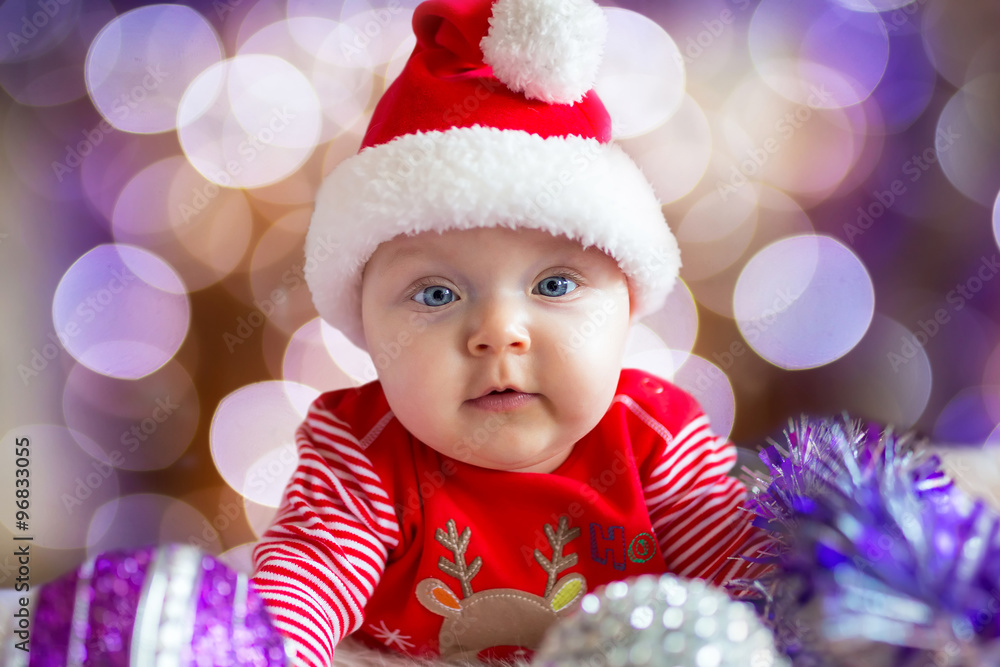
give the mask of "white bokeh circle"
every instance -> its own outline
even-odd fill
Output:
[[[737,282],[733,301],[735,318],[741,333],[748,343],[760,356],[776,366],[787,369],[806,369],[828,364],[849,352],[864,336],[874,316],[874,290],[869,272],[850,249],[831,237],[815,235],[800,235],[779,240],[758,252],[744,267]]]
[[[53,324],[61,344],[79,363],[98,373],[122,379],[139,379],[159,369],[174,356],[186,337],[190,323],[190,304],[184,283],[173,268],[158,256],[144,249],[124,244],[103,244],[85,253],[65,272],[56,289],[52,307]]]
[[[318,96],[312,84],[302,72],[282,58],[261,54],[246,54],[224,61],[202,72],[186,90],[178,108],[178,132],[182,148],[191,164],[207,179],[224,187],[255,188],[281,181],[299,169],[313,152],[320,138],[323,114]]]

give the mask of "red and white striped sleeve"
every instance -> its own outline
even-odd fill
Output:
[[[664,428],[660,431],[663,441],[660,455],[649,468],[651,473],[643,481],[643,490],[652,525],[670,571],[680,576],[705,579],[719,586],[735,578],[755,578],[769,567],[750,563],[737,556],[758,554],[768,543],[767,535],[752,525],[752,515],[743,508],[747,493],[743,483],[727,474],[736,462],[736,448],[728,440],[713,433],[706,415],[698,410],[673,434]]]
[[[399,543],[400,531],[398,521],[385,488],[350,426],[322,406],[322,398],[314,404],[296,434],[299,463],[286,488],[277,515],[253,551],[254,583],[289,649],[295,649],[292,664],[298,667],[330,667],[333,663],[334,648],[339,641],[362,625],[364,608],[382,575],[389,551]]]

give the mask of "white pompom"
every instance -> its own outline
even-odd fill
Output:
[[[485,62],[491,66],[496,77],[512,90],[524,93],[526,97],[552,103],[568,104],[578,102],[593,87],[601,61],[608,28],[604,11],[592,0],[497,0],[493,6],[489,34],[480,41]]]

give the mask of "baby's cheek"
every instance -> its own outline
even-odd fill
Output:
[[[394,363],[394,378],[397,383],[406,387],[407,391],[419,393],[423,400],[433,405],[440,405],[442,401],[450,401],[464,399],[459,382],[469,374],[456,363],[456,355],[453,351],[447,350],[441,341],[427,340],[423,339],[410,342],[409,346],[401,345],[399,357]]]
[[[560,344],[555,348],[549,377],[557,378],[556,385],[572,399],[572,403],[577,405],[584,404],[589,406],[602,403],[609,389],[612,394],[618,383],[628,330],[628,322],[620,319],[620,313],[601,311],[607,318],[589,317],[569,328],[563,335]]]
[[[623,349],[627,337],[628,327],[627,312],[623,318],[621,313],[613,309],[610,311],[602,309],[589,311],[586,317],[577,321],[566,334],[566,344],[580,358],[581,362],[607,362],[619,349]]]
[[[411,337],[408,344],[404,343],[401,355],[408,370],[417,379],[421,379],[426,383],[434,382],[436,378],[454,377],[454,358],[455,354],[453,350],[448,349],[442,337],[428,334]]]
[[[423,353],[422,348],[426,346],[423,340],[423,336],[417,333],[412,325],[406,320],[400,317],[389,318],[374,330],[374,337],[377,342],[376,347],[368,349],[373,357],[377,357],[384,364],[405,368],[418,361]]]
[[[393,382],[391,392],[387,387],[387,399],[394,414],[406,430],[422,441],[432,443],[438,439],[440,427],[436,422],[436,418],[439,414],[439,409],[435,409],[436,396],[425,387],[413,383],[399,382]]]

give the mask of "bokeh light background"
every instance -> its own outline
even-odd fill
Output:
[[[0,221],[2,399],[0,536],[19,534],[13,515],[14,441],[31,441],[32,579],[43,583],[99,550],[170,540],[193,542],[246,567],[249,545],[268,523],[295,462],[293,431],[320,392],[374,380],[374,361],[318,320],[303,279],[303,243],[314,193],[323,175],[356,151],[373,105],[413,48],[409,22],[416,0],[216,0],[199,5],[147,5],[109,0],[9,0],[0,5]],[[719,431],[752,448],[800,412],[842,412],[915,430],[947,446],[973,448],[1000,437],[1000,3],[938,0],[623,0],[604,3],[612,30],[597,88],[612,112],[616,136],[652,180],[683,251],[682,282],[665,307],[634,328],[627,363],[671,378],[701,399]],[[0,586],[14,586],[13,556],[0,556]]]

